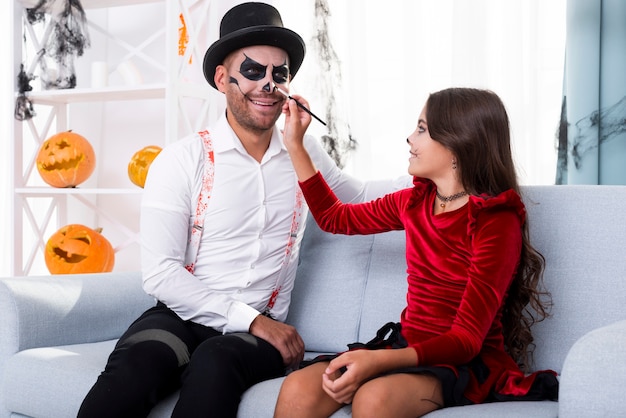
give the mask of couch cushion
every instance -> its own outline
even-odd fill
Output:
[[[560,373],[567,352],[577,339],[593,329],[626,318],[626,257],[623,252],[626,245],[626,213],[622,203],[626,201],[626,186],[525,186],[522,191],[528,213],[531,241],[546,259],[545,284],[553,297],[552,317],[532,327],[537,348],[534,357],[536,369],[553,369]]]
[[[366,342],[375,337],[376,331],[387,322],[399,322],[401,313],[406,305],[407,281],[407,268],[405,252],[405,231],[392,231],[375,235],[372,247],[372,255],[367,280],[367,286],[363,295],[363,304],[358,341]]]
[[[22,351],[9,358],[5,364],[5,379],[0,394],[9,410],[28,416],[39,417],[68,417],[75,416],[83,399],[104,367],[109,354],[113,349],[115,341],[32,349]]]
[[[430,413],[424,416],[426,418],[482,418],[488,417],[509,418],[556,418],[558,415],[558,403],[550,401],[517,401],[515,402],[500,402],[466,406],[461,407],[447,408]]]
[[[298,269],[287,322],[293,324],[298,330],[304,341],[308,351],[329,352],[345,351],[346,344],[357,340],[364,293],[366,288],[372,245],[374,236],[348,236],[336,235],[332,236],[320,230],[311,217],[309,217],[305,236],[303,240]]]

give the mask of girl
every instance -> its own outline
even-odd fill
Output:
[[[400,318],[398,337],[379,350],[369,344],[332,357],[322,359],[289,375],[284,381],[277,403],[275,417],[327,417],[347,403],[352,403],[353,417],[417,417],[443,407],[502,400],[522,400],[557,399],[558,385],[554,371],[541,371],[525,376],[531,339],[530,324],[546,316],[545,292],[540,291],[544,259],[530,244],[525,209],[521,199],[510,148],[509,122],[505,107],[497,95],[489,91],[464,88],[451,88],[430,95],[421,113],[416,130],[407,139],[410,154],[408,171],[414,178],[414,187],[393,193],[367,204],[341,204],[312,164],[301,140],[311,119],[292,99],[285,104],[285,142],[310,209],[321,228],[332,233],[351,234],[368,234],[405,229],[407,242],[406,251],[408,279],[407,305]],[[536,314],[534,318],[526,310],[528,304]]]

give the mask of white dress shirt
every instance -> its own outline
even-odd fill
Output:
[[[283,267],[294,208],[295,188],[299,186],[279,129],[275,128],[269,147],[260,163],[248,155],[226,119],[222,118],[208,130],[214,144],[215,176],[193,275],[184,268],[185,253],[189,250],[189,232],[201,186],[205,157],[202,142],[196,134],[166,146],[151,165],[144,189],[141,212],[141,228],[143,285],[146,292],[165,304],[182,318],[211,327],[224,333],[248,331],[251,323],[267,306],[281,268],[287,269],[281,289],[271,313],[275,319],[282,321],[286,318],[296,271],[298,254],[306,217],[306,207],[295,239],[291,260]],[[365,201],[410,184],[408,180],[362,183],[340,171],[315,138],[306,135],[305,145],[317,167],[342,201]]]

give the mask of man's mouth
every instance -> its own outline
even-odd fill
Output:
[[[256,99],[246,96],[247,99],[252,103],[256,105],[261,106],[272,107],[278,104],[283,104],[281,103],[285,100],[283,99],[275,100],[265,99]]]

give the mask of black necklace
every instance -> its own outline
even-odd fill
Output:
[[[441,201],[440,206],[441,208],[445,209],[446,203],[453,201],[462,197],[468,194],[466,191],[462,191],[458,193],[448,196],[442,196],[436,189],[436,194],[437,198]]]

